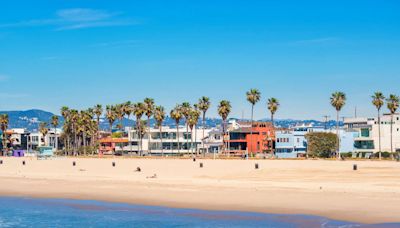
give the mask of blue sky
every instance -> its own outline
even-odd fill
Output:
[[[232,101],[233,117],[249,116],[249,105],[245,99],[245,92],[251,88],[258,88],[262,93],[262,100],[256,105],[255,118],[267,118],[266,100],[270,97],[277,97],[282,104],[276,118],[322,119],[323,115],[336,116],[329,104],[329,95],[336,90],[344,91],[348,97],[348,103],[343,112],[342,116],[352,116],[357,105],[358,114],[365,116],[374,115],[375,111],[370,102],[370,96],[377,89],[387,94],[392,93],[400,94],[400,1],[244,1],[235,0],[203,1],[132,1],[127,0],[111,1],[70,0],[26,1],[1,1],[0,14],[0,110],[40,108],[57,113],[63,104],[74,108],[85,108],[98,103],[109,104],[127,101],[138,101],[149,95],[168,109],[182,101],[196,102],[199,97],[205,95],[211,97],[213,105],[209,115],[216,116],[216,103],[223,98]]]

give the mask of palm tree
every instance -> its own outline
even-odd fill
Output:
[[[115,107],[115,114],[116,116],[119,120],[119,128],[122,133],[123,129],[123,119],[125,116],[125,104],[117,104]]]
[[[70,110],[68,107],[64,106],[61,109],[61,114],[64,119],[63,131],[65,151],[65,155],[69,155],[68,154],[70,147],[70,133],[72,129],[71,130],[70,115]]]
[[[177,134],[178,150],[178,155],[180,152],[179,131],[179,123],[181,119],[183,116],[181,108],[182,107],[178,105],[173,109],[172,109],[170,113],[170,117],[175,120],[177,130]]]
[[[124,103],[123,107],[123,111],[127,117],[128,119],[129,121],[130,119],[130,115],[132,114],[133,110],[132,103],[129,101],[128,101]],[[130,143],[129,142],[130,146],[130,153],[132,153],[132,144]]]
[[[337,113],[336,130],[337,142],[337,146],[336,150],[338,159],[340,159],[340,147],[339,128],[339,116],[341,109],[345,106],[346,102],[346,97],[345,93],[341,92],[336,92],[332,94],[330,100],[331,105],[335,108]]]
[[[206,113],[210,107],[211,105],[210,99],[208,97],[204,96],[199,99],[198,106],[199,109],[202,113],[202,149],[205,156],[205,147],[204,143],[205,133],[205,123]]]
[[[253,132],[253,118],[254,108],[255,104],[259,101],[261,97],[261,93],[256,89],[251,89],[246,93],[247,101],[251,103],[252,106],[251,111],[251,129],[250,146],[250,150],[253,156],[252,143],[253,145],[253,136],[252,138]]]
[[[391,134],[391,147],[392,159],[393,157],[393,152],[394,154],[393,147],[393,119],[394,115],[399,107],[399,98],[397,95],[391,94],[387,100],[387,107],[389,110],[391,114],[391,124],[390,128]]]
[[[192,156],[193,158],[193,129],[198,122],[200,115],[201,114],[199,110],[195,109],[193,109],[190,111],[188,123],[191,133],[191,143],[190,147]]]
[[[73,143],[73,147],[74,149],[73,154],[76,155],[77,155],[78,143],[78,126],[79,114],[78,110],[72,109],[69,114],[70,115],[69,119],[71,127],[71,132],[72,130],[74,138]]]
[[[381,124],[380,111],[383,105],[384,105],[385,97],[382,92],[375,92],[373,96],[372,97],[372,104],[376,107],[378,114],[378,123],[379,141],[379,159],[381,160]]]
[[[0,114],[0,128],[2,132],[2,142],[3,150],[2,155],[5,156],[7,152],[7,138],[6,131],[8,128],[9,123],[9,119],[8,114]]]
[[[145,112],[145,106],[142,102],[138,102],[133,105],[133,114],[135,115],[136,119],[136,127],[140,143],[140,145],[139,154],[142,155],[142,136],[141,132],[144,132],[142,128],[142,123],[141,119],[143,115]]]
[[[164,156],[163,145],[162,129],[162,125],[165,118],[166,113],[165,112],[164,107],[160,106],[156,106],[155,109],[154,113],[154,117],[156,121],[156,125],[160,128],[159,129],[161,144],[161,148],[162,156]]]
[[[187,102],[183,102],[181,106],[181,110],[182,114],[183,115],[185,119],[186,131],[186,142],[187,152],[189,152],[189,145],[188,147],[189,141],[188,135],[189,127],[189,121],[190,113],[192,109],[191,104]]]
[[[279,101],[275,98],[272,98],[268,99],[268,104],[267,104],[269,112],[270,110],[271,116],[271,120],[273,127],[274,125],[274,116],[278,109],[280,105]]]
[[[59,117],[55,115],[53,117],[52,115],[51,124],[54,128],[55,140],[55,147],[57,151],[58,149],[58,141],[57,132],[57,128],[59,124]]]
[[[145,109],[145,115],[147,116],[147,120],[148,136],[148,145],[149,151],[151,154],[151,138],[150,123],[150,119],[151,117],[154,113],[154,99],[150,98],[146,98],[144,99]]]
[[[115,121],[117,117],[116,114],[116,107],[112,105],[107,105],[106,108],[106,112],[105,116],[109,123],[109,129],[111,138],[112,136],[112,128]]]
[[[46,137],[48,133],[48,124],[45,122],[41,122],[39,126],[39,132],[42,134],[43,138],[44,146],[46,146]]]
[[[103,109],[101,104],[97,104],[94,108],[94,113],[96,117],[97,129],[97,137],[96,144],[97,142],[97,147],[99,147],[100,131],[100,119],[103,112]]]
[[[231,111],[231,106],[230,102],[226,100],[221,100],[218,106],[218,113],[221,117],[223,121],[222,123],[223,133],[223,139],[224,143],[223,144],[223,149],[225,153],[226,147],[224,137],[225,139],[225,127],[226,121]]]

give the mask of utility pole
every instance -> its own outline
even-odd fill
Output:
[[[355,106],[355,118],[357,118],[357,106]]]

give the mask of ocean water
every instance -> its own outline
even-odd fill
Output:
[[[302,227],[306,228],[321,227],[400,227],[400,224],[388,224],[366,225],[330,220],[325,218],[313,216],[299,215],[279,215],[256,213],[224,211],[210,211],[190,209],[178,209],[172,208],[137,205],[80,200],[54,199],[43,199],[0,197],[0,228],[11,227],[92,227],[279,227]]]

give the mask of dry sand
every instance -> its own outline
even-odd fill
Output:
[[[258,160],[197,160],[197,161],[178,159],[130,159],[60,158],[49,160],[37,160],[30,158],[3,158],[3,163],[0,167],[0,195],[7,196],[50,197],[61,198],[88,199],[162,206],[219,210],[234,210],[273,213],[318,215],[334,219],[366,223],[377,223],[400,222],[400,163],[389,161],[351,161],[299,160]],[[358,163],[359,171],[352,171],[353,163]],[[255,170],[255,163],[259,163],[261,169]],[[135,172],[136,167],[140,167],[143,172]],[[204,163],[204,168],[199,168],[199,162]],[[22,160],[26,160],[26,166],[22,165]],[[112,161],[116,161],[116,167],[112,166]],[[72,161],[76,161],[76,166],[72,166]],[[147,178],[156,174],[157,178]]]

